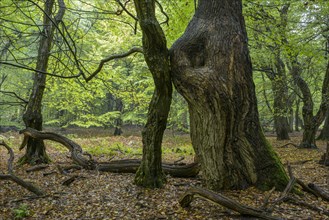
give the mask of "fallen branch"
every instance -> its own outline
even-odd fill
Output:
[[[326,215],[329,216],[329,211],[316,206],[310,204],[303,201],[301,201],[293,197],[289,196],[287,198],[286,196],[286,201],[296,205],[298,205],[308,208],[308,209],[316,211]]]
[[[41,164],[43,165],[38,165],[31,167],[27,169],[26,168],[26,172],[32,172],[41,170],[45,169],[49,167],[49,165]]]
[[[25,139],[32,137],[32,138],[44,140],[51,140],[62,144],[69,150],[71,154],[71,158],[80,166],[86,169],[93,170],[122,173],[135,173],[140,166],[141,160],[116,160],[105,163],[99,163],[93,159],[91,155],[87,153],[83,152],[81,146],[69,139],[61,135],[55,133],[49,132],[41,132],[31,128],[27,128],[19,132],[24,134]],[[163,162],[162,167],[165,173],[170,175],[174,177],[195,177],[199,172],[200,168],[198,163],[194,163],[185,165],[180,165],[164,163]],[[65,172],[62,169],[61,173]]]
[[[13,173],[12,164],[14,160],[14,153],[13,151],[4,141],[0,142],[0,145],[5,147],[10,155],[10,156],[8,160],[8,174],[0,174],[0,180],[10,180],[14,182],[28,190],[39,196],[43,196],[44,194],[44,192],[32,184],[30,183],[25,181],[17,176]]]
[[[299,148],[299,146],[295,144],[290,142],[291,143],[288,143],[278,147],[278,148],[282,148],[287,147],[290,145],[295,146],[293,147]]]
[[[87,178],[79,175],[75,175],[71,177],[64,181],[63,181],[62,185],[69,186],[76,180],[79,179]]]
[[[197,188],[191,188],[182,196],[179,202],[182,207],[184,208],[189,206],[193,199],[198,197],[203,198],[210,201],[223,206],[239,213],[242,215],[252,216],[261,218],[265,219],[274,220],[282,219],[281,218],[269,215],[269,214],[260,209],[255,208],[244,205],[237,202],[233,200],[218,193],[213,192],[205,189]]]
[[[102,163],[98,164],[98,170],[100,171],[104,171],[118,173],[136,173],[136,172],[139,167],[141,163],[141,160],[137,159],[127,159],[125,160],[114,160],[107,163]],[[195,177],[198,173],[200,168],[198,163],[194,163],[185,165],[178,165],[166,163],[162,163],[162,167],[164,172],[174,177],[182,177],[186,178],[191,177]]]
[[[325,191],[318,186],[313,183],[309,183],[308,186],[311,189],[315,192],[316,192],[317,195],[323,199],[327,201],[329,201],[329,193]]]

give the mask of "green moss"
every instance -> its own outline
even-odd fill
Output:
[[[18,165],[22,165],[27,164],[31,165],[42,164],[47,164],[51,163],[51,159],[49,158],[47,154],[41,155],[37,156],[39,157],[34,156],[30,157],[30,156],[25,154],[25,155],[18,160]]]
[[[147,188],[152,188],[150,189],[158,188],[162,188],[165,184],[167,182],[166,179],[165,174],[162,172],[160,176],[153,176],[148,172],[144,172],[143,168],[141,165],[136,173],[134,181],[136,185],[141,186]]]
[[[278,190],[282,191],[283,190],[284,190],[289,181],[286,173],[279,157],[270,144],[266,139],[264,135],[261,132],[260,136],[262,139],[262,143],[264,143],[264,147],[265,147],[267,152],[269,155],[270,159],[269,163],[271,164],[271,167],[269,167],[264,170],[260,173],[258,174],[259,178],[259,179],[256,184],[259,189],[264,190],[268,190],[274,187]]]

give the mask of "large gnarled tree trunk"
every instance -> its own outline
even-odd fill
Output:
[[[166,39],[162,30],[155,16],[155,0],[151,0],[147,1],[143,0],[134,0],[139,21],[143,34],[143,47],[145,60],[152,74],[155,85],[155,90],[148,111],[148,119],[146,124],[142,133],[143,143],[143,157],[141,165],[136,174],[135,180],[136,184],[151,188],[158,187],[162,187],[165,181],[165,177],[162,170],[161,163],[161,146],[163,134],[165,129],[170,108],[172,93],[172,86],[169,65],[169,53],[166,44]]]
[[[278,158],[264,137],[259,121],[256,96],[252,76],[251,63],[247,46],[247,38],[244,21],[242,14],[242,0],[199,0],[197,11],[191,21],[182,37],[171,48],[172,77],[177,90],[182,94],[189,104],[192,143],[201,164],[202,174],[208,188],[215,190],[233,188],[244,188],[254,184],[265,189],[274,185],[278,188],[284,188],[287,181],[286,175]]]
[[[58,0],[60,8],[54,20],[51,22],[51,17],[53,20],[54,0],[45,1],[44,9],[43,22],[43,33],[41,33],[37,60],[36,69],[43,72],[47,72],[48,62],[50,54],[53,38],[55,27],[53,22],[59,23],[64,15],[65,6],[63,0]],[[43,122],[42,116],[42,112],[41,108],[43,95],[46,84],[46,75],[41,73],[35,73],[32,91],[29,100],[26,110],[23,116],[23,120],[26,126],[26,127],[30,127],[41,131]],[[25,155],[20,159],[20,163],[28,163],[33,164],[44,163],[48,163],[49,159],[47,155],[45,150],[45,146],[42,140],[37,140],[30,138],[27,146]]]

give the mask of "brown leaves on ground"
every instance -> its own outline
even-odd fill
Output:
[[[47,192],[47,196],[40,198],[35,198],[30,192],[10,181],[0,181],[0,219],[14,219],[20,217],[21,211],[26,213],[25,219],[240,219],[239,215],[225,208],[200,199],[193,201],[190,208],[185,209],[181,208],[178,202],[179,198],[190,186],[202,186],[200,179],[183,179],[168,177],[167,183],[163,189],[144,189],[133,184],[134,174],[119,174],[82,170],[75,170],[67,175],[59,173],[58,166],[64,167],[72,164],[65,151],[58,151],[58,147],[48,147],[48,153],[53,160],[51,165],[43,170],[27,173],[28,166],[15,167],[14,172],[23,179],[31,182]],[[325,142],[318,142],[320,150],[298,149],[292,146],[278,148],[288,142],[278,141],[271,137],[269,139],[280,156],[284,164],[290,162],[294,175],[307,183],[312,182],[320,186],[324,189],[329,190],[329,168],[319,165],[318,161],[325,150]],[[123,143],[116,152],[114,156],[119,158],[138,157],[138,156],[122,150],[122,146],[129,146],[133,148],[141,148],[141,138],[136,136],[115,138],[117,137],[89,139],[74,139],[83,146],[88,145],[96,146],[108,142]],[[329,217],[320,213],[288,203],[283,203],[274,207],[273,215],[289,219],[329,219]],[[226,196],[244,204],[255,207],[262,207],[267,193],[253,188],[245,190],[221,192]],[[187,137],[165,137],[165,160],[173,162],[181,156],[176,153],[177,148],[185,150]],[[300,197],[308,203],[329,210],[329,203],[317,198],[309,194],[305,193]],[[4,148],[0,148],[0,172],[7,173],[7,153]],[[15,135],[9,139],[9,143],[14,149],[16,156],[15,162],[23,153],[17,151],[21,137]],[[96,159],[102,161],[110,160],[114,155],[99,154]],[[62,183],[74,175],[79,176],[68,186],[62,185]],[[185,157],[188,163],[193,160],[193,155],[186,153]],[[274,192],[269,200],[273,200],[279,197],[280,192]],[[300,140],[298,136],[289,141],[298,144]],[[10,135],[5,134],[6,138]],[[44,176],[45,172],[49,174]]]

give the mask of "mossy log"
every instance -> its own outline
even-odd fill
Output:
[[[85,169],[102,171],[120,173],[135,173],[141,164],[141,160],[134,159],[120,160],[116,160],[104,163],[99,163],[93,159],[90,154],[83,151],[80,145],[69,139],[61,135],[55,133],[49,132],[42,132],[31,128],[27,128],[19,132],[24,135],[24,140],[22,144],[20,149],[24,148],[25,143],[27,143],[27,138],[33,138],[43,140],[51,140],[60,143],[66,147],[70,151],[72,160]],[[171,164],[167,163],[162,163],[162,167],[165,173],[170,175],[174,177],[195,177],[199,172],[199,164],[195,163],[184,165]]]

